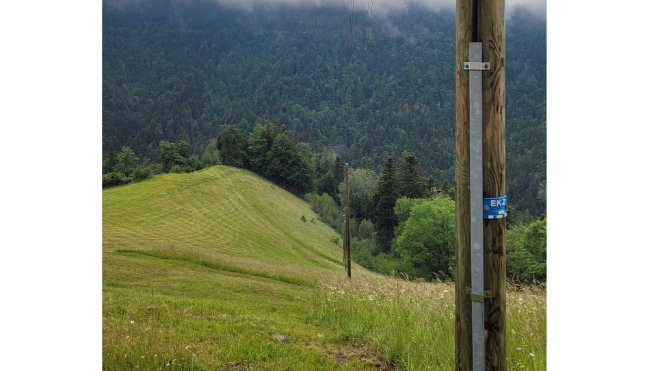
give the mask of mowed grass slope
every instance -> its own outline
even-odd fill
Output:
[[[194,173],[159,175],[145,182],[103,190],[103,369],[255,369],[278,370],[387,369],[393,367],[412,370],[453,368],[454,289],[452,284],[410,282],[374,274],[354,265],[352,281],[347,280],[341,263],[341,247],[337,245],[338,235],[320,221],[305,202],[248,171],[221,166],[217,166]],[[508,363],[512,369],[545,370],[545,295],[543,291],[510,291],[508,298]]]
[[[330,243],[335,234],[331,229],[314,219],[315,215],[307,205],[296,197],[247,171],[228,167],[213,167],[199,172],[188,174],[169,174],[156,177],[149,181],[105,190],[103,196],[103,244],[106,249],[134,249],[142,252],[167,251],[177,254],[184,250],[188,252],[220,254],[256,262],[324,268],[337,268],[337,248]],[[304,216],[308,223],[300,219]]]

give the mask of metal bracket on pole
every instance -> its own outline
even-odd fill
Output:
[[[485,299],[494,297],[491,290],[484,290],[484,293],[482,294],[473,293],[469,287],[468,286],[467,291],[467,292],[470,296],[471,301],[473,302],[477,302],[484,303]]]
[[[483,222],[483,159],[482,132],[483,122],[482,71],[490,69],[490,64],[482,62],[482,43],[472,41],[469,45],[469,61],[464,63],[464,68],[469,70],[470,140],[470,197],[471,243],[471,288],[470,292],[472,303],[472,371],[485,371],[485,340],[484,289]]]
[[[464,69],[467,70],[474,70],[479,71],[490,70],[490,63],[488,62],[478,62],[471,61],[467,62],[464,62]]]

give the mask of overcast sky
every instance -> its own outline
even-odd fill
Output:
[[[407,10],[411,6],[421,6],[432,11],[454,10],[456,2],[456,0],[215,0],[217,2],[248,10],[259,8],[270,5],[280,5],[284,4],[313,6],[336,5],[350,7],[352,1],[355,9],[364,10],[371,8],[374,15],[386,15]],[[505,0],[507,13],[518,7],[523,7],[535,14],[541,16],[545,16],[546,0]]]

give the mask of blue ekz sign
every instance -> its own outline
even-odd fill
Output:
[[[507,196],[500,196],[502,197],[490,198],[483,198],[483,219],[499,219],[503,218],[507,216],[508,212],[507,208],[508,200]]]

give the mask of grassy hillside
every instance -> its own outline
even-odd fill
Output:
[[[332,230],[316,220],[315,215],[307,205],[296,197],[248,171],[226,167],[214,167],[191,174],[167,174],[146,182],[105,191],[103,199],[104,223],[103,244],[106,249],[125,251],[183,259],[207,259],[221,265],[240,266],[265,274],[289,273],[285,277],[297,276],[301,269],[307,273],[310,268],[340,270],[341,257],[331,239],[336,236]]]
[[[453,362],[453,286],[448,284],[408,282],[374,274],[356,266],[352,282],[344,278],[338,235],[320,221],[305,202],[245,170],[217,166],[194,173],[159,175],[145,182],[103,190],[103,369],[293,369],[451,369]],[[545,294],[527,290],[510,292],[508,309],[509,323],[509,363],[512,368],[545,369]]]

